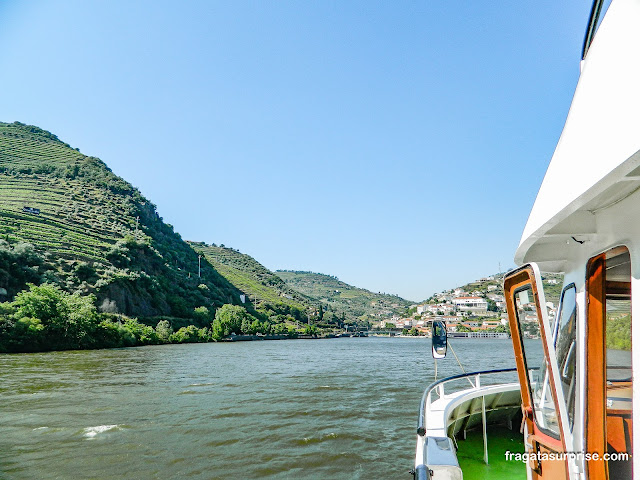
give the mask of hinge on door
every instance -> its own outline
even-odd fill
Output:
[[[528,463],[530,468],[534,472],[539,476],[542,476],[542,467],[540,461],[540,451],[538,442],[535,440],[531,440],[531,445],[527,444],[526,445],[531,448],[530,454],[534,457],[530,458]]]

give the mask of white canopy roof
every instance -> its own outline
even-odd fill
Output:
[[[551,271],[562,271],[559,247],[573,236],[597,233],[596,213],[604,207],[627,197],[640,187],[640,172],[634,172],[640,165],[640,0],[613,0],[582,65],[582,72],[564,128],[531,212],[515,256],[516,264],[532,261],[548,263],[542,267]]]

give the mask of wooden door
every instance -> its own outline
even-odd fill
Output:
[[[568,468],[567,461],[562,454],[567,450],[563,436],[562,422],[567,420],[566,412],[560,411],[558,397],[556,386],[559,385],[558,369],[552,342],[552,336],[547,314],[544,293],[541,288],[542,282],[538,267],[534,264],[528,264],[506,275],[504,283],[505,296],[521,392],[526,452],[529,456],[528,466],[534,479],[554,480],[568,478]]]

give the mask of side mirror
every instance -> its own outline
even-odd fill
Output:
[[[434,359],[440,359],[446,357],[447,347],[447,333],[445,324],[439,320],[434,320],[432,324],[432,355]]]

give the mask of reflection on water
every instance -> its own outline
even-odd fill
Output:
[[[163,346],[112,350],[10,355],[0,355],[0,479],[100,478],[211,479],[251,478],[340,479],[391,479],[407,477],[413,461],[418,403],[425,386],[434,379],[429,340],[418,338],[370,338],[306,340]],[[452,344],[467,371],[514,366],[510,340],[456,339]],[[438,362],[439,378],[461,372],[452,355]]]

